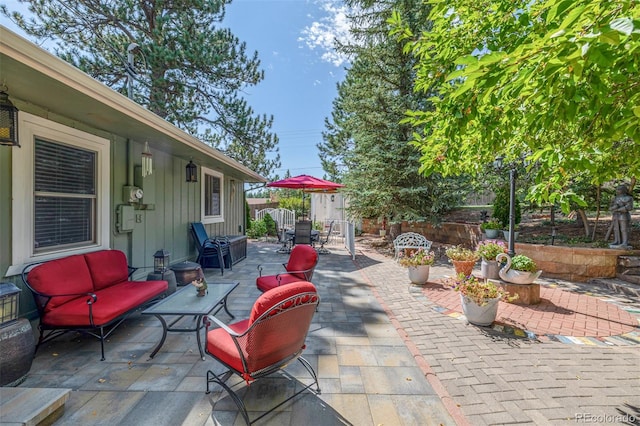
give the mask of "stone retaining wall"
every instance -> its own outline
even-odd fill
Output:
[[[515,247],[516,253],[526,255],[533,259],[543,271],[542,277],[555,278],[579,282],[586,282],[593,278],[615,278],[619,255],[640,255],[640,250],[627,251],[599,248],[570,247],[520,243],[516,242]],[[437,226],[422,222],[403,222],[400,227],[401,232],[415,232],[423,235],[431,241],[444,244],[461,245],[473,248],[481,238],[481,232],[478,224],[468,223],[442,223]],[[363,221],[363,232],[378,233],[380,226],[376,221]]]

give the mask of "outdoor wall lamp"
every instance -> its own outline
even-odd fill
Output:
[[[169,263],[170,253],[163,249],[159,249],[154,255],[154,273],[163,274],[167,271]]]
[[[335,200],[335,196],[333,193],[330,198],[331,202],[334,202]]]
[[[507,254],[512,258],[515,254],[515,219],[516,187],[517,172],[515,164],[511,163],[507,165],[510,171],[510,194],[509,217],[509,233],[508,250]],[[494,162],[494,167],[499,170],[503,169],[504,157],[502,156],[497,156]]]
[[[8,98],[8,94],[4,91],[0,91],[0,145],[11,146],[19,146],[18,135],[18,110]]]
[[[197,182],[197,167],[193,162],[191,159],[188,164],[186,166],[186,182],[190,183],[191,182]]]
[[[148,142],[145,142],[144,149],[142,152],[142,176],[145,177],[152,174],[153,169],[152,164],[152,154],[150,150]]]

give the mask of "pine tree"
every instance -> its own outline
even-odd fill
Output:
[[[55,53],[62,58],[120,93],[127,94],[129,90],[127,75],[130,54],[134,61],[130,70],[136,75],[130,91],[134,101],[257,172],[266,175],[280,166],[279,154],[267,160],[267,152],[277,152],[278,137],[270,131],[274,118],[256,114],[243,98],[237,94],[246,87],[258,84],[264,77],[257,54],[249,55],[245,45],[226,28],[220,26],[225,13],[225,4],[230,1],[190,0],[175,1],[163,0],[150,1],[136,0],[111,1],[107,0],[19,0],[26,4],[35,17],[28,20],[18,13],[9,11],[6,5],[0,6],[0,12],[12,19],[28,34],[40,40],[51,39],[56,41]]]
[[[417,96],[413,91],[414,59],[403,52],[402,45],[389,36],[389,26],[386,22],[393,10],[398,10],[419,28],[428,25],[427,17],[429,8],[419,0],[371,1],[347,1],[355,12],[350,16],[355,42],[338,46],[353,59],[344,81],[338,85],[338,95],[334,102],[331,120],[325,120],[326,130],[323,134],[324,142],[318,146],[323,162],[323,167],[333,179],[339,179],[348,186],[344,189],[349,198],[349,213],[353,216],[398,221],[407,219],[424,219],[437,220],[453,206],[457,205],[464,193],[452,180],[445,180],[435,176],[426,178],[419,173],[420,153],[409,144],[412,134],[411,127],[402,123],[406,110],[426,105],[424,95]]]

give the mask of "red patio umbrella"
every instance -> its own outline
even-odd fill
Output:
[[[285,188],[292,189],[300,189],[304,192],[334,192],[345,185],[307,175],[300,175],[298,176],[292,177],[268,183],[267,187]],[[303,197],[303,204],[302,208],[304,217],[304,194]]]

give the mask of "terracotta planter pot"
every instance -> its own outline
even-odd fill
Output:
[[[472,271],[476,263],[476,261],[466,261],[452,260],[456,274],[458,274],[462,273],[466,276],[472,275]]]

